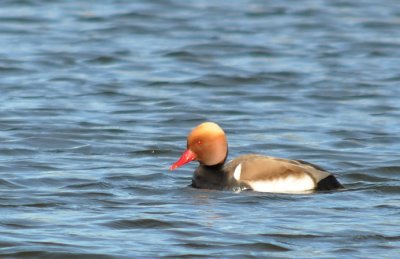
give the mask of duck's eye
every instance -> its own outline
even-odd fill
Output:
[[[202,144],[201,140],[199,140],[195,142],[197,143],[195,144],[201,145]]]

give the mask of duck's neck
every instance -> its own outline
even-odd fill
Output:
[[[211,166],[201,165],[196,169],[193,175],[192,182],[192,187],[206,189],[217,189],[221,190],[226,189],[228,179],[226,174],[224,170],[224,162],[216,165]]]
[[[201,165],[201,164],[198,166],[203,168],[203,170],[204,170],[217,173],[218,172],[222,171],[223,168],[225,163],[225,159],[223,162],[215,165],[209,166],[205,165]]]

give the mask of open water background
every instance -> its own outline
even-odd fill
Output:
[[[134,1],[110,0],[102,1],[10,0],[0,2],[0,255],[4,258],[379,258],[398,258],[400,251],[400,5],[398,0],[364,1],[288,1],[180,1],[176,0]],[[251,152],[306,160],[331,170],[347,188],[343,191],[300,195],[267,194],[250,192],[236,193],[193,189],[188,186],[195,163],[170,173],[167,167],[178,158],[185,147],[186,134],[197,124],[207,120],[218,122],[228,133],[231,157]]]

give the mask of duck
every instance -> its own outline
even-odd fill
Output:
[[[191,186],[195,188],[217,190],[226,190],[237,191],[250,190],[258,192],[275,193],[308,193],[318,191],[329,191],[344,188],[335,176],[321,167],[302,160],[294,160],[274,157],[258,154],[245,154],[226,162],[228,155],[228,144],[226,135],[223,129],[215,122],[204,122],[194,128],[189,134],[187,138],[187,148],[176,162],[171,165],[169,169],[172,171],[192,161],[198,161],[199,165],[195,170],[193,174]]]

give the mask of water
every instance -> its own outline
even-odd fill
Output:
[[[0,11],[0,256],[8,258],[248,258],[396,258],[400,252],[400,123],[400,30],[400,14],[398,1],[217,1],[58,1],[20,0],[2,1]],[[347,188],[343,191],[303,195],[271,194],[248,192],[238,193],[192,189],[188,186],[195,163],[170,173],[168,169],[185,148],[185,135],[197,124],[207,120],[218,122],[227,131],[231,157],[253,152],[282,157],[302,159],[322,166],[333,172]]]

